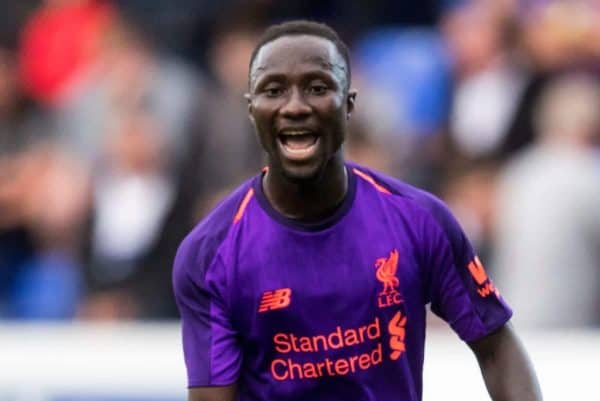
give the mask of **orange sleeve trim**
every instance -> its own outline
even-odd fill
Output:
[[[375,182],[375,181],[372,177],[361,171],[355,168],[353,168],[353,172],[360,177],[371,184],[372,185],[380,192],[387,194],[392,194],[389,190]]]
[[[233,223],[237,223],[243,216],[247,206],[252,197],[254,193],[254,192],[253,188],[250,188],[244,197],[234,217]]]

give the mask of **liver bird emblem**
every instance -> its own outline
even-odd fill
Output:
[[[390,252],[389,258],[378,258],[375,262],[375,267],[377,268],[376,275],[377,279],[383,284],[383,289],[380,294],[384,294],[397,291],[396,289],[399,285],[399,281],[396,275],[398,260],[398,251],[395,249]]]

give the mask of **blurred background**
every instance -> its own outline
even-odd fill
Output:
[[[600,167],[600,2],[596,0],[429,0],[425,1],[259,0],[0,0],[0,401],[169,401],[183,398],[185,383],[170,276],[174,254],[181,239],[232,188],[261,170],[263,158],[245,111],[248,59],[259,34],[267,25],[301,17],[329,23],[351,47],[354,86],[360,91],[345,152],[348,158],[433,192],[446,201],[463,226],[500,290],[515,310],[514,325],[531,335],[536,360],[551,361],[545,355],[558,350],[571,332],[585,351],[573,362],[582,365],[600,352]],[[432,318],[433,349],[446,347],[447,328]],[[425,398],[432,399],[434,382],[426,376]],[[455,354],[442,351],[427,361],[443,361]],[[546,399],[559,399],[559,386]],[[480,382],[475,368],[469,383]],[[540,375],[543,383],[559,384]],[[573,372],[581,382],[586,374]]]

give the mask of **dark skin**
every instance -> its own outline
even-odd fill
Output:
[[[332,43],[322,38],[304,35],[283,37],[263,45],[251,67],[250,80],[250,91],[247,95],[249,115],[255,127],[260,141],[268,156],[268,170],[263,179],[265,194],[274,208],[287,217],[310,221],[329,215],[342,202],[347,190],[347,177],[341,147],[347,133],[347,121],[354,108],[356,92],[350,89],[344,60]],[[494,401],[537,401],[542,399],[535,374],[524,350],[510,325],[506,325],[494,333],[469,345],[478,360],[488,391]],[[236,384],[230,386],[194,388],[189,390],[189,401],[235,401]],[[290,133],[318,139],[303,142],[300,150],[286,146],[285,134]]]
[[[511,325],[507,324],[495,332],[477,341],[468,344],[476,357],[489,394],[494,401],[542,401],[542,396],[535,372],[524,348]]]
[[[349,90],[345,62],[332,43],[324,39],[309,36],[282,37],[264,46],[258,54],[252,66],[250,85],[250,92],[247,96],[249,113],[260,141],[267,154],[269,170],[264,176],[263,185],[267,197],[276,210],[285,216],[302,220],[315,220],[328,215],[338,206],[345,196],[347,188],[347,178],[341,147],[347,131],[347,121],[354,107],[356,91]],[[317,138],[313,150],[304,154],[296,155],[286,151],[282,143],[283,132],[310,132]]]

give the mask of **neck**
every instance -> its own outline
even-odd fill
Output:
[[[266,197],[276,211],[289,218],[307,221],[319,220],[332,214],[342,202],[348,190],[348,180],[345,165],[340,153],[332,158],[319,178],[315,180],[294,182],[288,179],[281,174],[273,171],[271,167],[265,175],[262,183]]]

